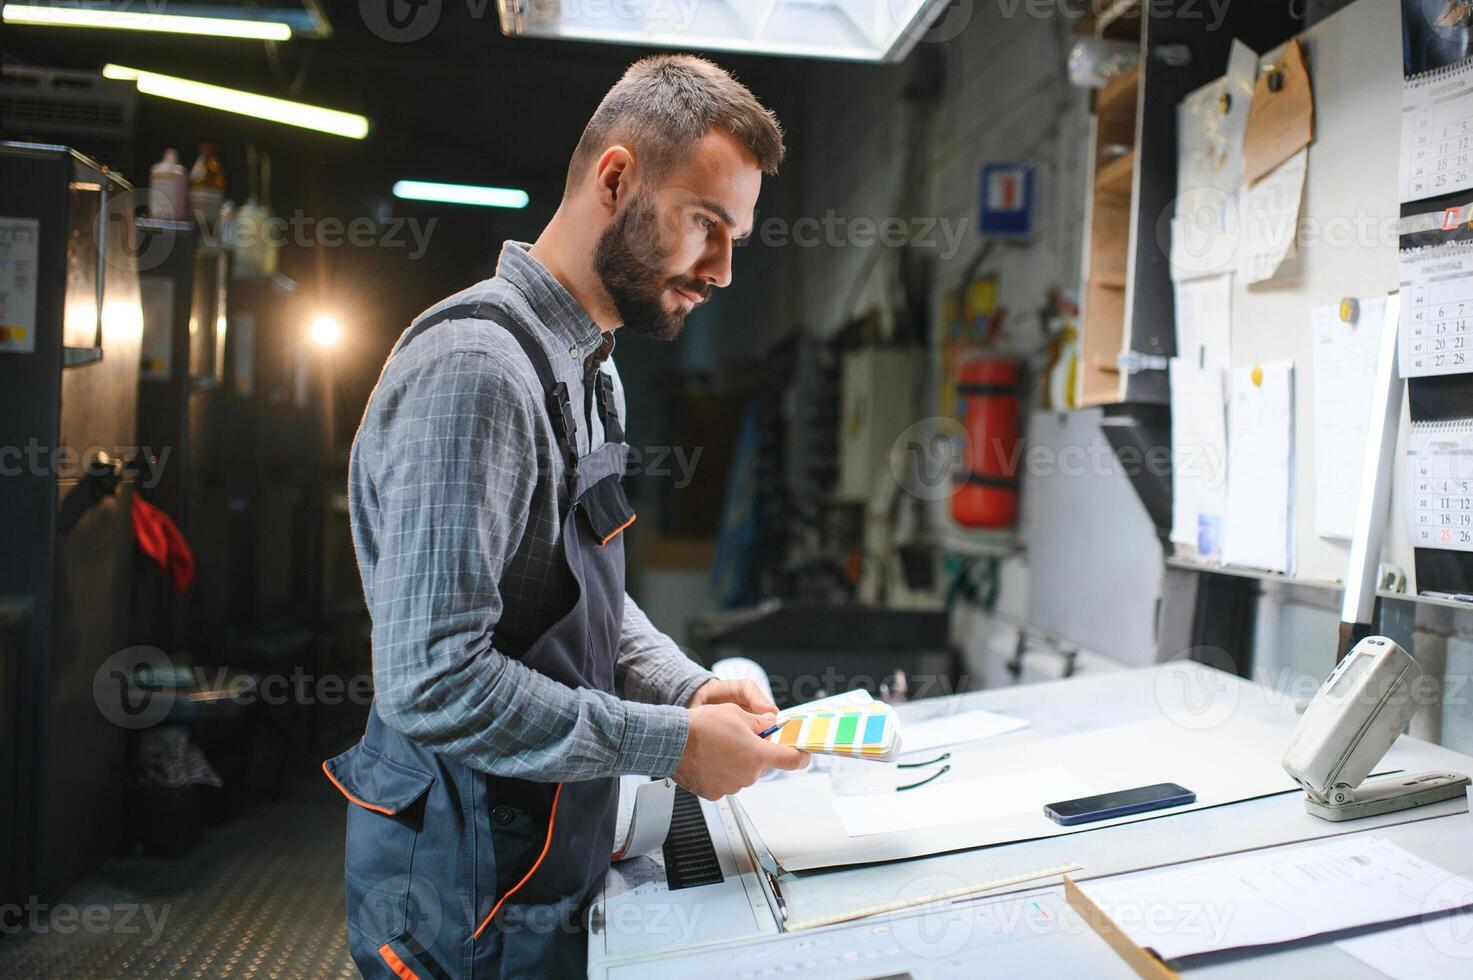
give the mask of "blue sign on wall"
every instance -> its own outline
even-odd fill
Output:
[[[979,233],[985,237],[1024,239],[1033,236],[1036,199],[1035,167],[1031,164],[1009,163],[991,163],[982,165],[981,173],[979,203]]]

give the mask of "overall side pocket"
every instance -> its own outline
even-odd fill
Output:
[[[433,884],[417,880],[413,874],[415,846],[422,831],[425,812],[423,799],[436,780],[433,775],[393,761],[361,742],[352,749],[322,764],[325,774],[348,800],[345,870],[350,931],[375,945],[404,934],[426,916],[437,916],[442,906],[436,896],[419,894]]]

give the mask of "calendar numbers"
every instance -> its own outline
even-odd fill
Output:
[[[1473,370],[1473,251],[1466,246],[1442,245],[1426,249],[1403,252],[1401,262],[1401,328],[1400,366],[1403,377],[1465,373]]]
[[[1462,73],[1465,85],[1445,93],[1439,86],[1437,96],[1431,96],[1432,89],[1421,85],[1404,89],[1401,177],[1401,202],[1415,201],[1473,187],[1473,99],[1468,98],[1467,83],[1468,71]]]
[[[1411,532],[1415,547],[1473,551],[1473,420],[1442,423],[1414,423],[1409,456],[1411,467],[1410,480]]]

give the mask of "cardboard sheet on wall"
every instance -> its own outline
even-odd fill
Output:
[[[1277,61],[1261,63],[1244,135],[1243,164],[1245,183],[1251,185],[1310,144],[1314,135],[1314,97],[1301,43],[1297,38],[1288,43]]]

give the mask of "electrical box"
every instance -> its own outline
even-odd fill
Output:
[[[919,410],[927,360],[921,348],[866,348],[844,354],[841,373],[841,405],[837,499],[862,503],[870,498],[878,479],[895,480],[889,464],[889,454],[899,435],[922,418]]]

